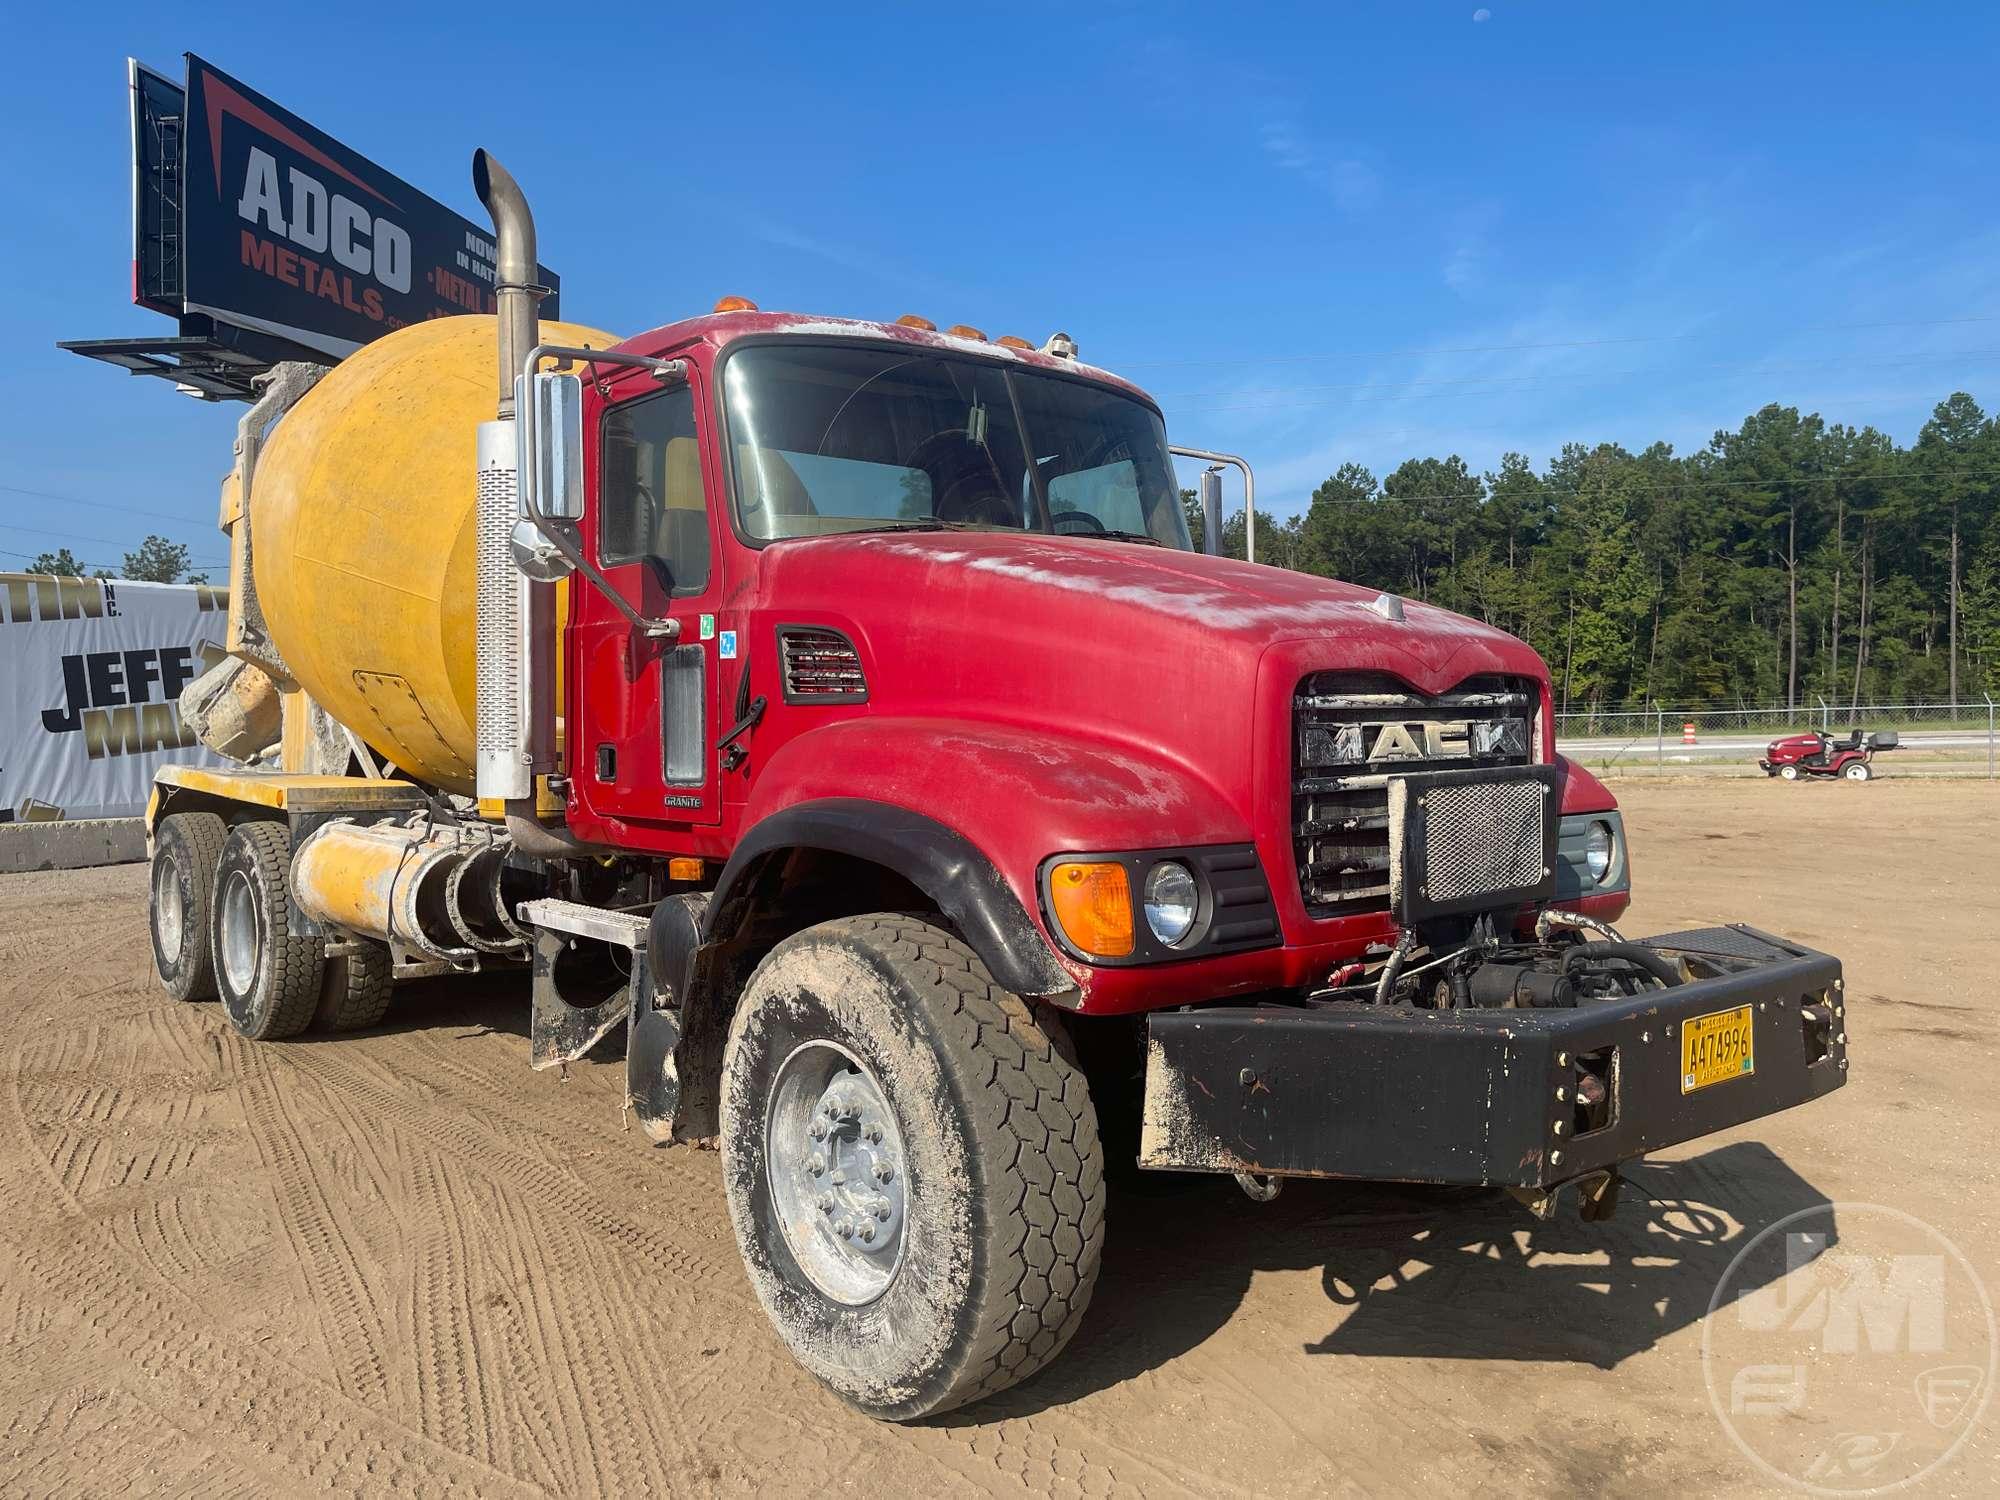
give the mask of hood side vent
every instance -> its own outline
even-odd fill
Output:
[[[868,701],[867,685],[858,650],[844,633],[824,626],[779,626],[778,636],[783,696],[786,703],[813,704],[850,704]]]

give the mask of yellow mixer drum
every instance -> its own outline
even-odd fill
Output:
[[[274,642],[300,685],[343,724],[405,771],[454,791],[473,792],[475,752],[476,427],[496,414],[496,319],[466,316],[412,324],[364,347],[335,368],[282,419],[256,463],[251,504],[252,565],[257,592]],[[606,348],[619,341],[612,334],[575,324],[542,322],[543,341]]]

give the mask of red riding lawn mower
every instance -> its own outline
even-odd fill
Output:
[[[1809,732],[1772,741],[1759,765],[1769,775],[1793,782],[1804,777],[1836,777],[1864,782],[1872,777],[1871,759],[1874,753],[1899,748],[1897,731],[1888,730],[1866,735],[1854,728],[1842,739],[1823,732]]]

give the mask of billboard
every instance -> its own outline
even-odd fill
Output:
[[[239,81],[189,53],[181,116],[170,133],[161,128],[173,108],[161,76],[133,66],[135,181],[135,301],[155,308],[174,290],[161,279],[147,283],[149,237],[176,203],[180,230],[171,247],[179,277],[180,311],[282,339],[335,359],[404,324],[440,316],[495,312],[494,248],[490,229],[462,217]],[[169,181],[160,169],[160,142],[177,135],[179,181]],[[560,316],[554,273],[539,267],[539,280],[553,290],[541,305],[545,316]]]
[[[186,683],[223,657],[228,591],[211,587],[0,573],[0,822],[138,815],[145,807],[155,770],[165,763],[231,764],[200,746],[180,718],[178,697]]]

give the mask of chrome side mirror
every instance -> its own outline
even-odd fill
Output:
[[[582,519],[584,510],[582,409],[584,388],[579,377],[570,374],[540,372],[516,377],[517,436],[520,450],[519,479],[521,502],[527,515],[545,520],[574,522]]]

